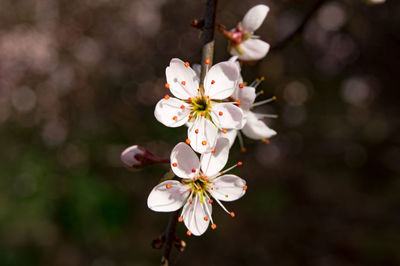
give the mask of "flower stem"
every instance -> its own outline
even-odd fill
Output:
[[[204,79],[206,74],[208,70],[211,66],[213,61],[214,49],[214,41],[215,21],[217,4],[217,0],[207,0],[205,13],[204,18],[204,37],[202,51],[201,73],[200,80],[200,84],[203,85]],[[199,86],[203,89],[204,90],[203,86]],[[206,62],[207,59],[207,64]]]
[[[169,259],[175,237],[176,226],[179,214],[179,210],[178,210],[174,212],[170,215],[170,217],[169,222],[165,232],[165,246],[163,254],[161,261],[161,265],[164,266],[168,266],[169,264]]]

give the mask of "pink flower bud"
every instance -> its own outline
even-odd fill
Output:
[[[121,154],[121,161],[126,165],[129,167],[138,168],[149,165],[157,163],[169,163],[169,160],[160,158],[158,156],[154,155],[146,149],[142,147],[137,145],[133,145],[125,149]]]

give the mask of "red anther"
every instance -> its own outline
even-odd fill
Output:
[[[239,85],[239,88],[243,88],[244,86],[241,82]]]
[[[246,189],[248,188],[246,184],[244,187],[243,185],[243,190],[248,190]]]
[[[187,138],[185,142],[189,145],[190,144],[190,140],[188,139]]]
[[[193,204],[193,201],[191,200],[188,202],[191,204]]]
[[[202,144],[204,146],[208,143],[206,141],[202,141],[201,145]]]
[[[208,217],[204,217],[204,220],[207,221],[210,219]]]
[[[235,217],[235,213],[234,212],[230,212],[230,214],[232,218]]]
[[[187,83],[184,81],[182,81],[181,84],[184,85]]]
[[[191,231],[188,230],[186,233],[189,237],[192,233],[191,232]]]
[[[192,100],[191,96],[190,98],[189,96],[188,101],[191,102]]]
[[[211,227],[214,231],[216,228],[216,224],[212,224]]]
[[[237,102],[238,107],[239,106],[243,103],[239,100]]]
[[[183,222],[183,218],[181,217],[179,217],[178,220],[178,222]]]
[[[210,198],[209,203],[212,204],[213,202],[212,198],[211,200]]]
[[[212,153],[215,153],[215,147],[212,151]]]
[[[183,109],[186,107],[183,105],[181,105],[180,108]]]
[[[191,119],[195,117],[193,115],[189,115],[189,119]]]
[[[164,98],[164,99],[168,100],[170,97],[169,95],[165,95]]]
[[[210,60],[208,59],[206,59],[205,62],[205,64],[210,64]]]
[[[241,149],[241,153],[242,151],[243,153],[247,151],[248,150],[244,147],[242,147]]]
[[[198,134],[199,130],[197,129],[196,128],[195,133]]]
[[[172,164],[173,167],[177,167],[177,163],[176,162]]]
[[[202,114],[201,112],[201,116],[204,117],[205,115],[204,111]]]
[[[225,135],[227,132],[227,130],[226,129],[222,129],[222,131]]]
[[[171,184],[169,183],[167,184],[166,185],[167,190],[168,189],[171,188]]]
[[[170,87],[171,86],[167,83],[165,83],[165,88],[169,89]]]
[[[215,80],[213,80],[212,79],[211,84],[215,84]]]
[[[242,166],[243,164],[243,162],[239,161],[237,164],[237,166]]]
[[[174,116],[173,119],[174,120],[176,121],[178,118],[177,116]]]
[[[186,62],[184,63],[185,67],[189,67],[190,66],[189,62]]]
[[[192,170],[191,168],[192,173],[195,173],[196,171],[197,170],[193,168]]]
[[[221,110],[218,114],[220,115],[218,116],[222,116],[223,114],[223,112]]]

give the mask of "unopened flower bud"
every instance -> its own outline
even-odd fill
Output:
[[[169,163],[169,160],[160,158],[152,153],[146,149],[142,147],[137,145],[132,145],[134,146],[129,147],[122,152],[121,155],[121,160],[123,163],[129,167],[138,168],[149,165],[157,163]]]

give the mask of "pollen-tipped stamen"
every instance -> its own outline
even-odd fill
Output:
[[[252,108],[262,105],[269,103],[276,100],[277,99],[276,96],[274,96],[270,98],[259,102],[254,103],[251,107]]]
[[[237,131],[237,135],[239,142],[239,146],[240,144],[241,150],[242,152],[246,152],[247,149],[244,147],[244,143],[243,138],[240,132],[241,131]]]
[[[260,95],[264,94],[264,90],[260,90],[260,91],[256,93],[256,97],[258,97]]]
[[[262,114],[264,115],[260,118],[268,118],[277,119],[279,116],[276,114]]]
[[[249,86],[252,87],[257,88],[262,81],[264,81],[264,77],[260,77],[262,78],[258,78],[252,82]]]
[[[222,171],[221,171],[215,175],[210,178],[214,178],[216,177],[224,174],[230,171],[238,166],[241,166],[242,164],[242,162],[238,162],[238,163]]]
[[[211,214],[210,210],[209,209],[207,204],[205,202],[204,204],[204,208],[206,212],[207,216],[208,216],[212,224],[214,224]]]
[[[216,201],[227,214],[231,215],[231,212],[227,210],[227,209],[219,200],[215,198]]]

